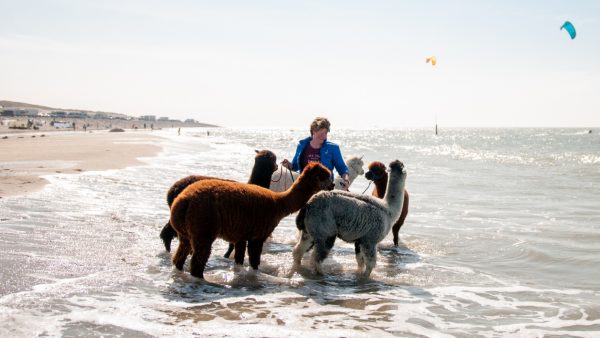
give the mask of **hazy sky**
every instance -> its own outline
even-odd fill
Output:
[[[307,1],[227,1],[25,0],[0,0],[0,98],[57,107],[108,111],[137,115],[150,114],[180,119],[191,118],[224,126],[306,127],[315,116],[328,116],[334,127],[399,127],[432,126],[437,121],[440,126],[559,126],[600,127],[600,1],[505,1],[446,1],[311,0]],[[573,41],[560,27],[566,19],[572,22],[579,33]],[[426,57],[436,55],[438,65],[425,64]]]

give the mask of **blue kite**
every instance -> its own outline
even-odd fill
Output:
[[[569,34],[572,40],[573,39],[576,37],[576,31],[572,23],[568,21],[565,21],[563,25],[562,25],[560,29],[562,30],[564,28]]]

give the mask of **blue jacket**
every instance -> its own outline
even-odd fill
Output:
[[[336,144],[325,140],[320,149],[320,162],[332,172],[331,178],[334,179],[333,169],[335,168],[341,176],[348,173],[348,168],[343,160],[339,146]],[[295,171],[302,171],[303,168],[300,168],[300,160],[302,152],[312,139],[312,135],[299,141],[295,154],[292,161],[292,169]]]

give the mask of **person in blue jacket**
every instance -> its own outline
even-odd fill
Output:
[[[316,117],[310,125],[310,130],[311,136],[304,139],[300,140],[291,163],[285,158],[281,164],[290,170],[301,172],[306,165],[310,162],[319,162],[328,168],[332,173],[332,181],[334,177],[333,168],[337,171],[343,179],[343,185],[347,190],[349,186],[349,179],[348,168],[343,159],[339,146],[335,143],[327,141],[327,136],[330,129],[330,123],[328,119],[323,117]]]

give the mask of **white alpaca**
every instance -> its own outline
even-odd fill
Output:
[[[281,165],[272,175],[271,182],[269,189],[276,192],[280,192],[288,190],[291,185],[297,178],[299,174],[295,172],[291,171]],[[358,175],[364,175],[364,170],[363,168],[364,164],[362,157],[350,157],[346,162],[349,172],[349,181],[351,185]],[[341,177],[337,177],[334,181],[334,189],[345,190],[341,185],[343,180]]]
[[[400,215],[403,203],[406,175],[403,163],[396,160],[390,164],[390,176],[384,198],[380,199],[372,196],[356,194],[344,191],[323,191],[314,195],[300,211],[296,219],[296,223],[301,233],[301,238],[294,248],[293,252],[294,264],[299,265],[304,254],[314,245],[312,257],[317,273],[322,274],[321,265],[328,255],[337,237],[347,242],[355,243],[355,250],[359,271],[365,277],[369,277],[372,270],[376,264],[376,245],[385,238]]]

